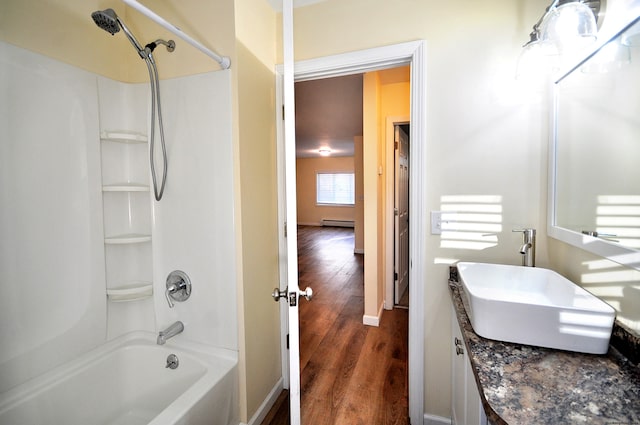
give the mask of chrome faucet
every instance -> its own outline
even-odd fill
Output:
[[[164,345],[167,340],[184,331],[184,325],[181,321],[177,321],[171,325],[164,330],[161,330],[158,335],[157,340],[157,345]]]
[[[525,266],[535,267],[536,234],[536,229],[526,228],[524,229],[513,229],[513,232],[523,232],[523,244],[518,252],[522,255],[522,265]]]

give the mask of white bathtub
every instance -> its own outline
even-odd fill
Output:
[[[221,425],[238,424],[237,381],[237,356],[235,352],[182,341],[179,336],[162,346],[156,345],[156,335],[148,332],[134,332],[113,340],[73,361],[10,390],[0,395],[0,425],[91,425],[95,424],[126,425],[194,424]],[[165,367],[168,354],[176,354],[180,365],[174,370]]]

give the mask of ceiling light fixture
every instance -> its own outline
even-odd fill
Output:
[[[318,151],[318,153],[322,156],[329,156],[332,152],[333,151],[329,148],[320,148]]]

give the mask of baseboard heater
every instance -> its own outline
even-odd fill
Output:
[[[352,220],[346,220],[326,219],[322,219],[321,221],[321,225],[323,226],[340,227],[354,227],[354,221]]]

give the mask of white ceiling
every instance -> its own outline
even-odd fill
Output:
[[[296,153],[298,157],[310,157],[319,156],[318,149],[323,148],[330,148],[333,156],[353,156],[354,152],[353,138],[362,134],[363,106],[363,90],[362,86],[363,74],[335,78],[298,82],[295,86],[296,134]]]

